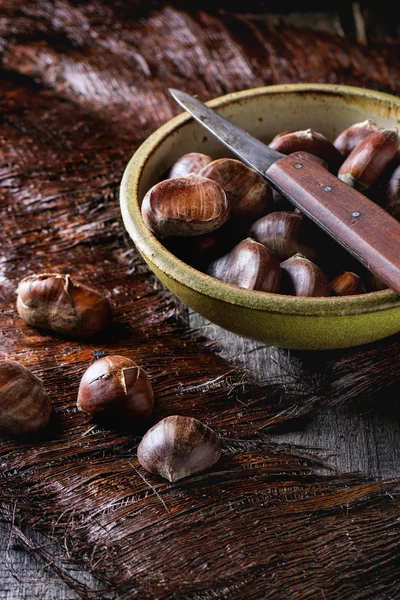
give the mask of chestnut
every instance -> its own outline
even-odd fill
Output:
[[[286,129],[288,130],[284,130],[275,135],[274,137],[271,141],[269,145],[274,144],[278,139],[279,138],[288,134],[294,133],[294,130],[290,129]]]
[[[397,129],[383,129],[371,134],[362,141],[350,154],[339,169],[338,177],[343,181],[352,187],[364,192],[373,185],[389,166],[396,157],[399,151],[400,145],[400,138]]]
[[[360,277],[355,273],[347,271],[338,274],[331,282],[331,294],[334,296],[346,296],[351,295],[362,294],[366,293],[366,289],[364,284]]]
[[[247,238],[239,243],[227,254],[211,263],[207,269],[207,273],[216,278],[239,287],[251,290],[257,290],[273,293],[279,291],[280,279],[280,269],[279,262],[271,251],[263,245],[250,238]]]
[[[301,254],[296,254],[285,261],[281,263],[282,280],[281,293],[297,296],[310,296],[317,297],[330,295],[330,285],[328,279],[320,268]]]
[[[309,242],[312,237],[312,225],[303,214],[293,212],[281,211],[277,211],[269,214],[256,221],[251,227],[249,231],[249,236],[261,243],[271,250],[281,262],[297,253],[301,253],[312,261],[316,260],[318,253],[317,249]]]
[[[17,292],[17,310],[20,317],[27,323],[35,327],[49,329],[73,337],[87,337],[100,332],[107,326],[111,316],[111,310],[109,302],[101,293],[73,279],[67,274],[44,273],[29,276],[20,281]]]
[[[154,399],[152,387],[148,377],[144,370],[130,359],[126,357],[117,355],[110,355],[102,358],[91,364],[85,372],[81,380],[78,393],[77,405],[78,409],[96,418],[102,419],[106,418],[116,422],[125,422],[129,424],[135,424],[150,420],[153,411]]]
[[[231,218],[239,221],[244,220],[248,222],[252,222],[261,216],[267,213],[272,201],[272,192],[271,188],[265,179],[255,171],[247,166],[242,162],[236,159],[222,158],[211,162],[200,171],[200,175],[216,182],[224,189],[226,193],[231,206]]]
[[[220,458],[221,450],[220,439],[214,431],[196,419],[189,417],[174,415],[165,418],[146,432],[138,447],[137,454],[139,462],[147,471],[158,474],[170,481],[174,482],[211,467]]]
[[[381,128],[374,122],[370,119],[365,120],[365,121],[354,124],[340,133],[333,142],[334,146],[338,149],[342,156],[346,158],[359,144],[362,141],[372,133],[379,131]]]
[[[187,176],[191,174],[198,174],[201,170],[205,166],[212,161],[211,157],[202,153],[193,152],[184,155],[179,158],[174,164],[171,168],[169,172],[168,178],[174,178]]]
[[[35,433],[45,428],[49,422],[52,411],[52,404],[44,388],[43,381],[37,377],[28,369],[18,362],[7,360],[0,360],[0,431],[12,436]]]
[[[228,220],[230,213],[230,205],[225,192],[221,186],[216,182],[198,175],[188,175],[190,176],[164,180],[158,183],[149,190],[144,198],[141,209],[143,219],[148,228],[155,233],[164,236],[194,236],[208,233],[220,227]]]
[[[387,183],[386,188],[386,196],[385,200],[384,207],[391,215],[397,219],[400,219],[400,165],[395,168]]]
[[[342,156],[332,143],[323,135],[310,128],[308,130],[296,131],[277,136],[270,142],[269,146],[273,149],[284,154],[290,154],[299,151],[304,151],[316,156],[325,162],[331,172],[336,172],[343,160]]]

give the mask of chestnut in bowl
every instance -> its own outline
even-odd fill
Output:
[[[187,114],[183,114],[166,123],[144,142],[127,166],[122,180],[120,197],[122,214],[125,226],[137,248],[151,269],[173,294],[209,320],[235,333],[272,345],[296,349],[327,349],[354,346],[380,339],[400,331],[400,297],[390,290],[377,291],[359,295],[320,297],[299,297],[244,289],[214,278],[188,265],[172,254],[146,226],[142,219],[140,207],[146,193],[183,153],[200,152],[215,159],[229,156],[226,149]],[[241,91],[215,99],[209,104],[230,120],[267,144],[278,133],[285,130],[296,131],[311,127],[333,141],[344,129],[370,118],[381,128],[394,128],[400,120],[400,99],[384,93],[354,87],[320,84],[287,84]]]

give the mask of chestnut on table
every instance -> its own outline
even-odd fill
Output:
[[[195,418],[175,415],[165,418],[149,429],[143,437],[138,447],[137,453],[139,462],[149,472],[158,474],[172,482],[194,474],[207,469],[217,462],[221,453],[220,440],[214,431]]]
[[[19,314],[29,325],[49,329],[70,337],[89,338],[105,328],[110,318],[111,308],[108,300],[99,292],[71,279],[69,275],[57,274],[36,274],[23,279],[18,286],[17,308]],[[108,355],[95,361],[87,368],[80,381],[77,400],[78,409],[106,426],[130,428],[132,435],[136,435],[143,426],[148,429],[154,406],[154,394],[150,380],[146,372],[130,358],[118,355]],[[196,419],[176,415],[167,418],[153,426],[144,436],[138,450],[138,458],[144,468],[153,473],[158,473],[172,482],[211,467],[220,457],[220,442],[216,433]],[[25,435],[46,429],[53,409],[42,381],[21,364],[11,361],[0,361],[0,431],[11,436]],[[217,186],[217,200],[222,200],[222,207],[228,207],[225,193],[215,182],[200,178],[202,187],[208,190]],[[183,188],[190,190],[190,197],[197,198],[199,186],[196,181],[193,185],[190,176],[185,178]],[[170,207],[159,207],[163,216],[174,208],[172,194]],[[270,252],[263,246],[252,241],[266,253]]]
[[[134,427],[149,420],[153,412],[154,404],[154,393],[148,376],[144,370],[132,360],[124,356],[110,355],[93,362],[84,373],[79,386],[77,402],[78,409],[98,419],[114,421],[127,424]]]
[[[44,388],[43,381],[37,377],[26,367],[14,361],[5,361],[0,361],[0,432],[7,435],[18,436],[35,433],[42,430],[48,425],[52,411],[52,404]]]

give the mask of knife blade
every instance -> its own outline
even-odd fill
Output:
[[[389,213],[330,173],[316,158],[305,152],[296,152],[287,156],[273,150],[194,97],[175,89],[169,89],[170,93],[178,103],[240,159],[264,177],[268,182],[356,258],[368,269],[398,294],[400,294],[400,224]]]

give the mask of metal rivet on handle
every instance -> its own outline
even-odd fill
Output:
[[[328,186],[326,186],[322,189],[326,192],[330,192],[332,189],[332,187]]]
[[[302,169],[303,167],[304,166],[300,163],[295,163],[294,166],[296,169]]]
[[[352,214],[353,219],[354,218],[357,218],[361,216],[361,213],[357,211],[354,211]]]

